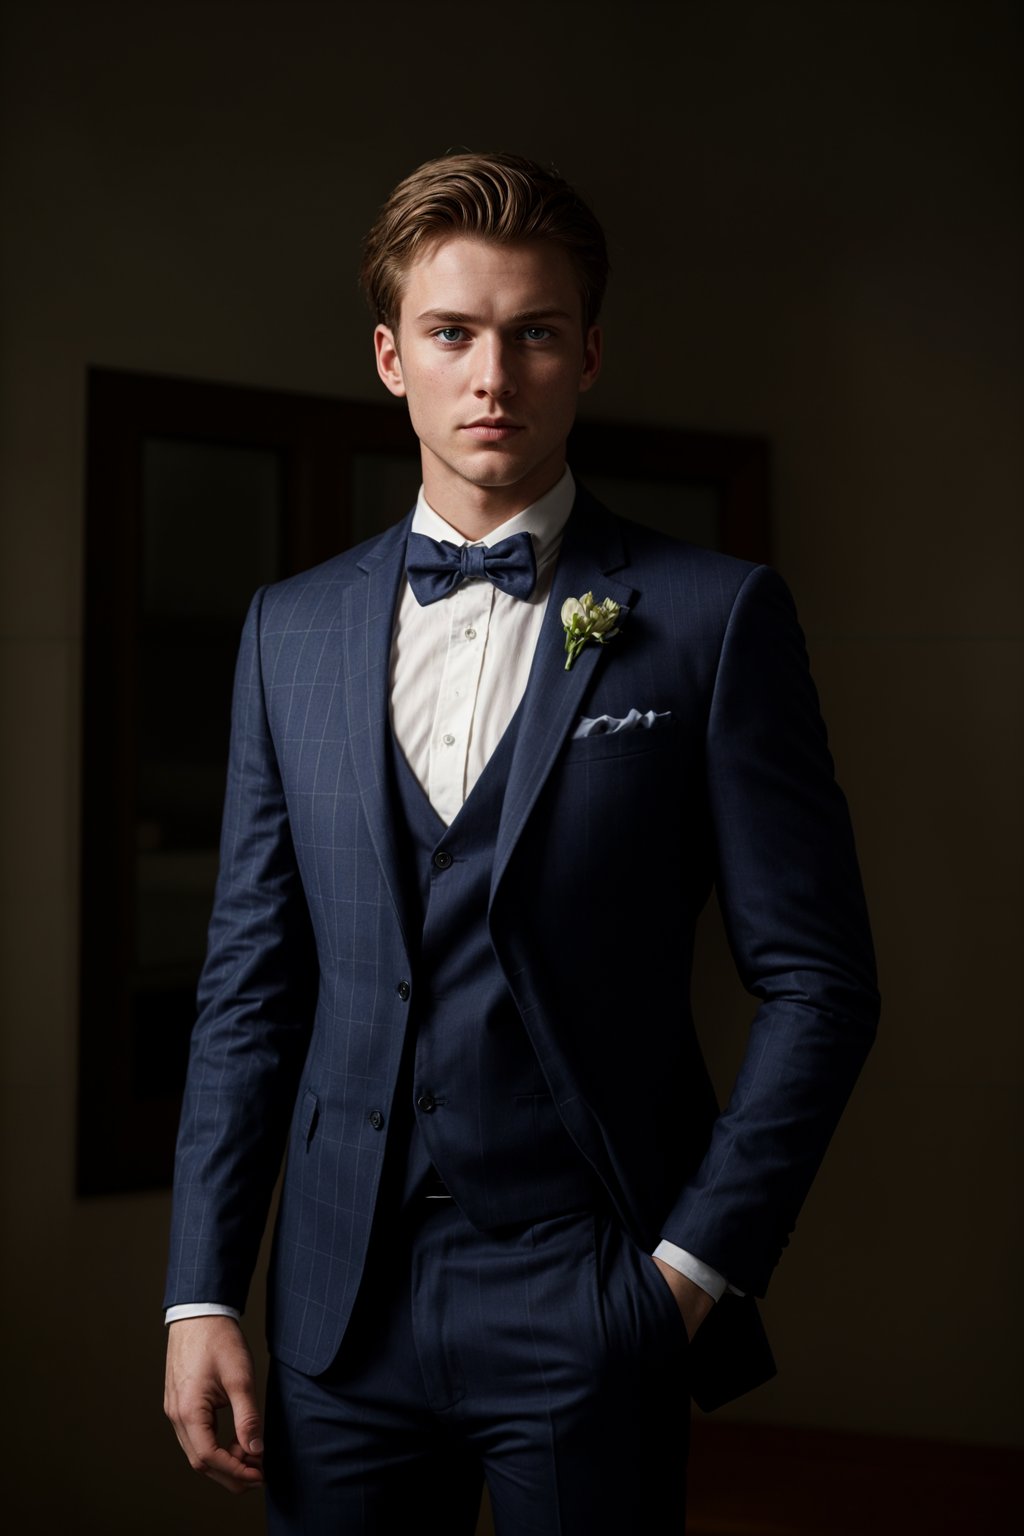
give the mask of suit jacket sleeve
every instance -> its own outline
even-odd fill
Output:
[[[715,1123],[705,1157],[662,1226],[662,1236],[701,1257],[743,1291],[763,1294],[874,1035],[878,1006],[872,946],[847,808],[835,778],[803,640],[789,592],[775,572],[763,567],[753,569],[738,593],[726,628],[709,713],[706,763],[719,899],[733,955],[744,986],[760,1000],[744,1059],[727,1106]]]
[[[267,718],[266,689],[260,654],[260,624],[264,593],[254,599],[244,628],[236,673],[220,867],[177,1146],[170,1260],[165,1305],[212,1300],[243,1308],[284,1144],[315,1006],[318,972],[309,915],[296,863],[282,783]]]

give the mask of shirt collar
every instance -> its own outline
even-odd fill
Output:
[[[471,542],[490,546],[523,530],[531,534],[538,570],[556,554],[575,499],[576,487],[570,471],[567,466],[556,485],[537,501],[511,517],[479,540],[470,541],[452,527],[427,503],[421,485],[410,531],[426,535],[438,541],[445,540],[459,547]]]

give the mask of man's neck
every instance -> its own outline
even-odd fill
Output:
[[[508,487],[481,487],[462,480],[455,488],[449,484],[439,484],[424,470],[424,498],[433,511],[469,542],[480,541],[517,514],[538,501],[559,482],[565,470],[564,460],[555,467],[547,469],[546,473]]]

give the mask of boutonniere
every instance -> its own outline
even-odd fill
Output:
[[[570,669],[584,645],[591,640],[603,644],[619,632],[618,623],[621,613],[621,605],[606,597],[601,603],[595,602],[592,592],[588,592],[579,599],[571,597],[565,600],[561,609],[561,620],[566,636],[565,648],[567,656],[565,671]]]

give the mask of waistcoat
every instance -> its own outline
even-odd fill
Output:
[[[490,940],[487,912],[497,831],[518,722],[514,718],[455,820],[447,827],[433,808],[397,744],[392,740],[392,782],[399,843],[402,849],[410,930],[423,934],[414,979],[409,1039],[395,1107],[407,1151],[401,1182],[404,1201],[428,1185],[434,1167],[469,1221],[480,1229],[534,1222],[601,1202],[601,1185],[562,1123]]]

